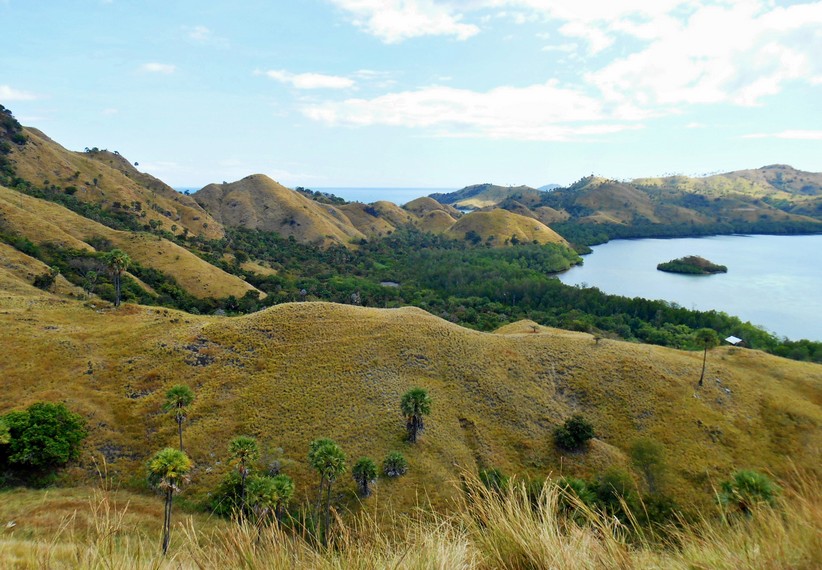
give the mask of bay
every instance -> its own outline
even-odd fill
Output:
[[[781,236],[761,235],[750,236],[737,235],[694,238],[617,240],[593,248],[593,253],[584,257],[584,264],[558,276],[564,284],[594,286],[605,292],[630,297],[665,300],[690,309],[722,311],[763,328],[781,337],[822,341],[822,235]],[[657,264],[688,255],[697,255],[728,268],[728,273],[705,276],[682,275],[657,271]]]

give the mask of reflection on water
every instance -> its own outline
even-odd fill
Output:
[[[620,240],[593,247],[594,253],[584,257],[584,266],[570,269],[559,277],[562,282],[572,285],[588,284],[608,293],[674,302],[684,307],[701,310],[717,309],[763,327],[779,335],[794,339],[805,338],[822,342],[822,235],[807,236],[719,236],[699,238]],[[656,270],[656,264],[687,255],[697,255],[728,268],[728,273],[705,276],[679,275]]]

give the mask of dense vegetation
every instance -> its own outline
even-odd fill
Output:
[[[248,281],[269,295],[264,301],[239,300],[245,307],[254,308],[286,301],[321,300],[380,307],[415,305],[443,318],[479,330],[490,331],[508,323],[527,318],[546,325],[653,344],[694,350],[704,348],[694,340],[693,332],[701,328],[712,328],[723,337],[733,335],[744,339],[749,346],[794,359],[822,362],[822,342],[781,340],[760,328],[718,311],[695,311],[664,301],[608,295],[595,288],[566,286],[551,275],[578,261],[567,249],[554,245],[523,245],[507,248],[472,247],[466,243],[411,229],[399,230],[384,238],[362,243],[357,250],[334,247],[324,250],[284,239],[274,233],[243,229],[230,229],[225,240],[205,242],[196,238],[192,243],[206,259],[230,271],[244,275]],[[252,257],[271,266],[278,274],[261,277],[222,260],[224,254],[233,252],[242,260]]]
[[[657,265],[657,269],[661,271],[692,275],[704,275],[727,272],[727,267],[723,265],[718,265],[698,256],[686,256],[686,257],[675,259],[668,262],[661,263]]]

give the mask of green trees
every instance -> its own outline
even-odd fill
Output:
[[[416,442],[419,434],[424,428],[423,415],[430,415],[431,407],[431,400],[426,390],[420,387],[416,387],[411,389],[402,396],[401,401],[401,410],[406,418],[406,426],[408,437],[408,441],[412,443]]]
[[[87,435],[84,418],[66,409],[65,404],[40,402],[31,405],[25,411],[13,411],[0,418],[0,444],[6,443],[0,449],[0,462],[6,462],[14,469],[21,471],[24,478],[31,479],[64,465],[70,461],[79,457],[80,445]]]
[[[744,516],[751,516],[753,507],[758,504],[773,505],[781,489],[766,475],[753,470],[739,470],[733,474],[731,480],[723,482],[721,486],[721,491],[718,497],[721,504],[728,506],[735,506]]]
[[[330,504],[332,487],[336,479],[346,470],[346,459],[342,449],[332,440],[327,438],[311,441],[308,456],[309,462],[312,468],[317,471],[320,476],[320,482],[317,506],[319,510],[324,488],[326,492],[326,497],[324,509],[324,523],[321,529],[322,542],[326,545],[328,531],[330,523]]]
[[[567,451],[577,451],[581,449],[586,445],[588,441],[594,437],[594,430],[592,425],[580,415],[575,415],[564,422],[565,423],[554,430],[554,442],[560,448]]]
[[[357,484],[360,496],[364,498],[370,496],[371,492],[370,485],[377,479],[377,470],[376,465],[373,460],[367,457],[361,457],[354,465],[352,469],[352,476]]]
[[[235,466],[240,478],[240,507],[244,513],[247,507],[246,498],[246,482],[251,470],[253,463],[259,459],[259,450],[255,438],[248,436],[236,436],[229,444],[229,452],[231,459],[231,464]]]
[[[115,307],[120,306],[121,288],[121,279],[122,273],[126,271],[131,263],[131,259],[126,253],[119,249],[113,249],[104,255],[104,260],[113,278],[115,289]]]
[[[398,477],[404,475],[408,469],[407,461],[401,453],[396,451],[391,451],[386,456],[383,462],[382,470],[384,475],[388,477]]]
[[[719,342],[719,338],[717,334],[713,329],[707,328],[699,328],[694,334],[694,338],[697,343],[702,346],[704,351],[703,356],[703,364],[698,386],[702,387],[706,368],[707,351],[711,348],[717,346]]]
[[[193,463],[184,452],[173,448],[165,448],[154,455],[148,462],[148,476],[149,484],[163,493],[165,498],[162,548],[163,554],[167,554],[170,538],[172,503],[173,493],[179,490],[181,486],[186,480]]]
[[[178,425],[179,441],[180,450],[183,451],[182,423],[186,417],[185,408],[193,402],[194,398],[194,393],[187,385],[175,385],[167,391],[164,409],[167,412],[173,412]]]

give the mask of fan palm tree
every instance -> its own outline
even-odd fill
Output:
[[[360,495],[364,498],[370,496],[371,492],[370,485],[377,479],[377,468],[375,462],[371,459],[367,457],[361,457],[355,464],[352,469],[352,476],[359,488]]]
[[[168,412],[174,412],[176,420],[178,424],[179,440],[179,446],[181,451],[183,451],[182,424],[186,417],[185,408],[193,402],[194,398],[194,393],[187,385],[176,385],[167,391],[166,396],[166,401],[164,405],[164,410]]]
[[[713,329],[707,328],[701,328],[694,333],[694,337],[697,343],[701,345],[704,349],[702,370],[698,385],[700,388],[703,384],[706,367],[707,351],[711,348],[717,346],[719,339],[718,335]]]
[[[415,443],[419,434],[424,428],[423,416],[430,414],[431,406],[431,400],[426,390],[422,388],[416,387],[411,389],[402,396],[401,401],[401,408],[402,412],[406,417],[406,426],[408,433],[408,439],[411,443]]]
[[[345,455],[341,448],[331,439],[322,439],[311,442],[309,452],[309,461],[311,465],[320,475],[320,496],[322,493],[323,485],[325,481],[326,498],[324,512],[324,523],[321,530],[322,542],[326,546],[330,519],[330,506],[332,486],[335,481],[346,470]]]
[[[283,511],[293,497],[294,489],[294,482],[289,476],[281,474],[273,477],[269,476],[261,476],[253,477],[249,480],[248,489],[249,503],[256,516],[258,523],[262,526],[272,513],[279,521]]]
[[[236,467],[241,480],[240,489],[240,507],[242,512],[246,512],[246,482],[251,470],[253,463],[259,459],[259,450],[255,438],[248,436],[237,436],[229,443],[229,452],[231,457],[231,461]]]
[[[154,455],[148,462],[148,478],[151,486],[163,492],[165,500],[162,548],[163,554],[167,554],[170,538],[172,503],[173,492],[179,491],[181,486],[187,479],[188,474],[192,467],[192,462],[184,452],[173,448],[165,448]]]
[[[130,257],[123,251],[119,249],[113,249],[104,255],[104,260],[113,277],[115,289],[115,307],[120,306],[121,288],[121,274],[127,270],[131,262]]]

